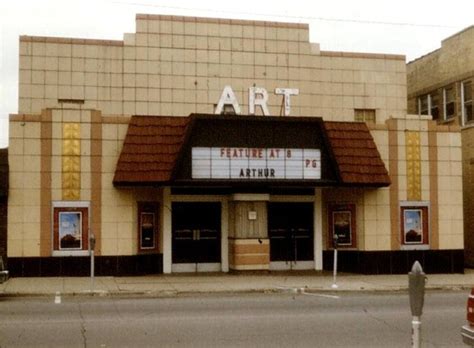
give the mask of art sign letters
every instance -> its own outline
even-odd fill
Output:
[[[261,87],[250,87],[249,90],[248,101],[249,115],[255,115],[257,107],[260,107],[264,116],[270,116],[270,113],[267,104],[269,96],[267,90]],[[231,106],[233,109],[235,114],[241,114],[241,109],[234,92],[230,86],[225,86],[222,93],[215,110],[215,114],[222,114],[226,105]],[[289,116],[291,111],[291,96],[295,96],[299,94],[299,89],[287,88],[276,88],[274,92],[277,95],[282,95],[283,99],[282,103],[284,107],[284,116]]]

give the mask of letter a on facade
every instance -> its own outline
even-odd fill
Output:
[[[241,110],[234,93],[231,87],[227,85],[224,88],[216,108],[215,113],[216,114],[220,114],[223,112],[225,104],[226,105],[230,105],[233,107],[235,114],[241,114]]]

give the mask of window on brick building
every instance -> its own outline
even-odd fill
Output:
[[[355,121],[360,122],[376,123],[376,114],[375,109],[355,109],[354,112],[355,117]]]
[[[430,113],[431,115],[433,120],[438,120],[439,118],[439,94],[438,92],[434,92],[430,94]]]
[[[472,85],[471,81],[467,81],[462,83],[462,111],[463,123],[465,124],[474,121],[473,117],[472,102]]]
[[[449,120],[455,116],[455,91],[453,86],[451,86],[443,89],[443,100],[444,118],[445,120]]]
[[[438,92],[433,92],[422,96],[418,98],[418,114],[421,115],[431,115],[433,119],[433,120],[437,120],[439,117],[439,97]]]
[[[418,114],[421,115],[427,115],[429,114],[430,104],[430,95],[428,94],[426,95],[424,95],[418,98]]]

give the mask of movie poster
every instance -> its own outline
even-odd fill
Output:
[[[333,211],[333,235],[337,236],[338,245],[352,245],[351,221],[351,211]]]
[[[81,212],[59,212],[59,250],[82,250],[82,216]]]
[[[356,208],[355,204],[349,203],[347,204],[332,204],[328,206],[329,238],[328,242],[329,247],[334,247],[334,237],[337,236],[337,247],[356,248]]]
[[[404,222],[404,228],[403,232],[404,236],[404,244],[423,244],[423,222],[422,209],[405,209],[403,212]]]

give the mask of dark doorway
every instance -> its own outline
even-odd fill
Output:
[[[221,262],[221,203],[200,203],[196,203],[172,203],[172,263],[212,263]]]
[[[270,244],[270,261],[284,261],[288,262],[307,261],[314,260],[313,229],[313,203],[269,203],[268,208],[268,224]]]

